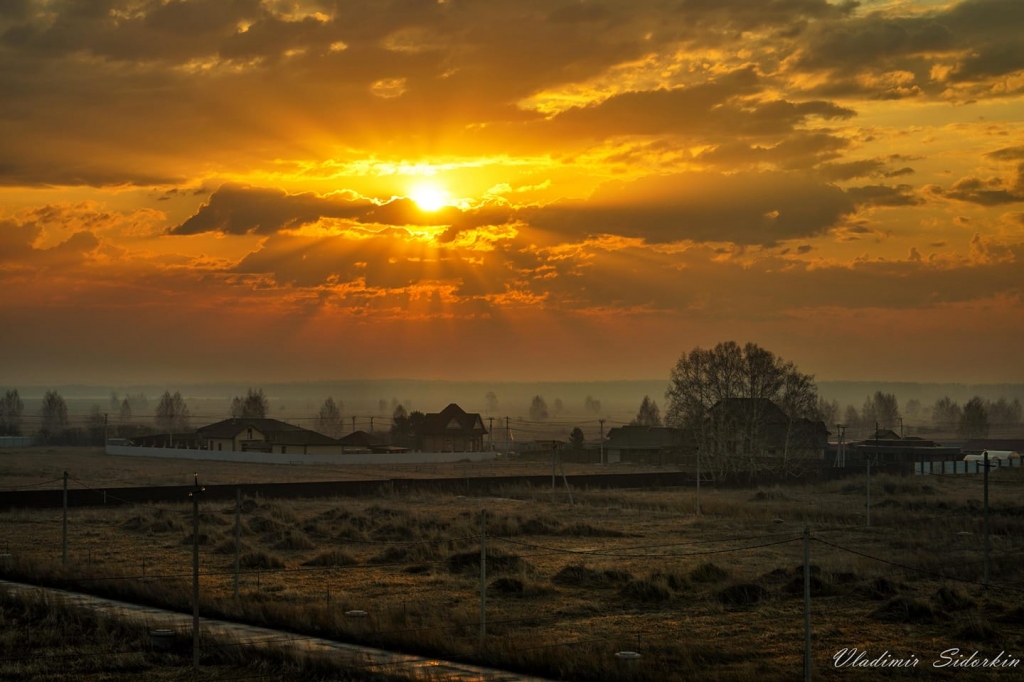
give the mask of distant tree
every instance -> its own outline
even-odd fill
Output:
[[[159,430],[171,434],[180,434],[190,430],[190,416],[188,407],[180,393],[176,391],[173,396],[169,391],[165,391],[156,407],[155,424]]]
[[[399,404],[395,409],[392,416],[392,423],[390,431],[391,439],[392,444],[404,447],[411,447],[411,442],[413,434],[411,421],[409,415],[403,405]]]
[[[378,414],[386,414],[388,411],[388,402],[385,398],[378,399]]]
[[[107,414],[103,412],[102,407],[98,404],[93,404],[90,409],[89,413],[86,420],[89,443],[93,445],[104,445],[107,426]]]
[[[658,427],[662,426],[662,422],[659,409],[655,401],[649,398],[646,394],[641,403],[636,417],[632,420],[631,424],[635,425],[653,427]]]
[[[108,401],[109,410],[112,412],[119,410],[121,404],[121,400],[117,392],[112,390],[110,393]]]
[[[499,403],[498,398],[494,391],[488,391],[484,398],[485,406],[485,413],[490,414],[496,413],[499,407]]]
[[[900,416],[898,401],[894,394],[876,391],[872,399],[880,428],[892,428],[897,425]]]
[[[932,409],[932,423],[937,428],[951,430],[958,428],[962,417],[962,409],[956,402],[951,400],[948,396],[944,396],[936,401]]]
[[[552,413],[556,416],[560,414],[564,411],[564,406],[563,401],[559,398],[555,398],[552,405]]]
[[[910,419],[917,419],[921,417],[922,405],[918,399],[909,399],[904,406],[904,412],[906,417]]]
[[[144,393],[141,392],[137,394],[128,394],[127,397],[135,414],[145,414],[148,412],[149,404],[149,400]]]
[[[410,440],[409,447],[419,450],[422,447],[420,434],[425,415],[422,411],[418,411],[414,410],[408,414],[409,424]]]
[[[343,428],[340,403],[336,404],[332,397],[329,396],[324,402],[317,415],[316,420],[316,430],[335,439],[342,435]]]
[[[236,418],[259,419],[265,418],[270,408],[269,401],[265,395],[262,388],[256,390],[249,388],[244,398],[237,396],[233,399],[231,406],[231,417]]]
[[[61,433],[68,428],[68,413],[66,403],[57,391],[46,391],[40,411],[41,418],[40,435],[44,442],[50,442],[60,437]]]
[[[0,435],[11,436],[16,436],[21,435],[21,427],[22,417],[24,410],[24,404],[19,395],[17,389],[9,389],[6,393],[3,398],[0,398]]]
[[[532,400],[529,410],[529,414],[532,421],[542,421],[548,418],[549,414],[547,405],[542,396],[536,395]]]
[[[842,422],[849,428],[857,429],[861,423],[860,418],[860,414],[853,405],[847,405]]]
[[[983,438],[989,435],[989,421],[985,402],[983,398],[975,396],[966,403],[962,412],[957,431],[958,435],[964,438]]]
[[[578,450],[583,449],[585,441],[585,437],[584,433],[580,427],[574,427],[570,433],[569,439],[571,447]]]
[[[696,348],[682,355],[671,371],[666,422],[673,426],[686,428],[693,436],[701,461],[707,461],[707,472],[716,476],[741,471],[751,474],[768,465],[765,459],[756,455],[764,449],[767,435],[761,406],[765,400],[773,403],[785,413],[788,419],[780,466],[784,470],[802,465],[802,458],[789,462],[789,449],[794,419],[816,417],[817,391],[811,376],[799,372],[795,365],[752,343],[741,346],[731,341],[718,344],[714,349]],[[728,399],[751,399],[747,413],[739,416],[723,409],[711,410]]]
[[[131,404],[126,396],[120,403],[118,425],[118,433],[122,436],[126,435],[131,431],[132,411]]]
[[[840,409],[839,401],[835,400],[829,401],[822,397],[819,397],[816,410],[819,418],[824,422],[827,428],[833,429],[838,422]]]
[[[585,412],[595,414],[599,414],[601,411],[601,401],[589,395],[588,394],[584,400],[583,407]]]
[[[1015,398],[1012,402],[1008,402],[1005,398],[1001,397],[996,401],[987,403],[987,408],[990,424],[996,426],[1014,426],[1019,424],[1022,419],[1022,406],[1020,401]]]

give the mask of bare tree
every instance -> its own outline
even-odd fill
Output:
[[[952,430],[958,428],[962,415],[962,409],[956,402],[951,400],[948,396],[944,396],[936,401],[932,409],[932,423],[937,428],[948,430]]]
[[[583,406],[585,411],[589,413],[598,414],[601,412],[601,401],[587,394]]]
[[[771,438],[778,441],[777,426],[770,423],[781,412],[785,419],[783,443],[782,466],[787,469],[802,465],[803,457],[794,458],[790,468],[790,444],[795,420],[817,418],[817,392],[812,376],[799,372],[795,365],[752,343],[741,347],[734,342],[724,342],[709,350],[696,348],[681,357],[671,372],[669,390],[665,393],[669,403],[666,419],[668,424],[688,430],[702,462],[713,475],[723,476],[731,472],[745,471],[751,474],[768,465],[763,455]]]
[[[261,419],[265,417],[270,408],[269,400],[265,395],[262,388],[256,390],[249,388],[244,398],[237,396],[233,399],[230,410],[233,418]]]
[[[190,416],[188,407],[180,393],[176,391],[173,396],[169,391],[165,391],[156,408],[155,422],[158,429],[169,434],[180,434],[190,430]]]
[[[24,410],[24,403],[20,397],[17,389],[9,389],[6,393],[3,398],[0,398],[0,435],[13,436],[21,435],[21,427],[22,417]]]
[[[989,420],[985,400],[979,396],[975,396],[966,403],[963,409],[957,429],[958,435],[964,438],[986,438],[989,433]]]
[[[1018,398],[1014,398],[1012,402],[1008,402],[1004,397],[1000,397],[997,401],[987,403],[988,418],[990,424],[996,426],[1016,426],[1022,421],[1022,405]]]
[[[488,414],[492,414],[496,413],[499,407],[499,403],[498,398],[494,391],[488,391],[484,398],[485,406],[485,412]]]
[[[46,391],[40,411],[41,420],[40,434],[45,443],[55,438],[63,431],[68,428],[68,413],[66,403],[57,391]]]
[[[662,422],[659,409],[655,401],[651,399],[646,394],[642,401],[637,414],[630,424],[635,425],[653,427],[658,427],[662,426]]]
[[[542,421],[548,418],[549,414],[547,405],[542,396],[537,395],[532,399],[529,411],[530,418],[534,421]]]
[[[910,419],[917,419],[921,416],[922,410],[922,405],[920,401],[916,399],[910,399],[905,403],[903,413]]]
[[[342,435],[343,427],[341,413],[341,405],[340,401],[336,404],[332,397],[328,397],[324,402],[318,413],[316,418],[317,430],[326,435],[337,438]]]
[[[818,400],[817,410],[819,418],[829,427],[833,426],[838,423],[840,412],[840,406],[838,400],[827,400],[820,396]]]

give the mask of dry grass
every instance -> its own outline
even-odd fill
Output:
[[[242,508],[243,552],[252,568],[241,575],[242,599],[233,601],[234,505],[208,505],[201,519],[203,612],[422,653],[472,657],[482,662],[564,679],[713,680],[789,680],[800,675],[803,635],[802,529],[809,524],[815,538],[868,556],[816,542],[811,545],[815,678],[875,680],[877,671],[831,668],[831,656],[841,648],[919,655],[928,667],[932,656],[950,647],[1024,656],[1024,608],[1019,591],[980,590],[981,573],[981,479],[979,477],[875,478],[872,482],[872,527],[866,528],[862,477],[823,485],[703,491],[701,517],[696,517],[694,490],[624,491],[575,491],[575,507],[563,496],[535,490],[507,490],[498,498],[391,494],[373,499],[278,500],[246,499]],[[0,513],[0,541],[10,542],[14,574],[73,583],[75,576],[133,577],[77,585],[178,607],[188,606],[192,548],[180,543],[191,530],[191,509],[186,504],[73,511],[69,517],[71,566],[60,569],[60,511]],[[992,581],[1016,590],[1024,573],[1023,471],[998,471],[991,487]],[[487,511],[489,633],[484,650],[478,650],[479,540],[482,511]],[[886,678],[944,679],[942,671],[886,671]],[[615,651],[638,650],[643,656],[636,669],[623,669]],[[156,581],[137,581],[143,559]],[[954,679],[988,679],[960,669]],[[350,609],[366,610],[366,619],[346,618]]]

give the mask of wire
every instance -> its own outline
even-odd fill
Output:
[[[968,580],[909,566],[877,557],[816,538],[810,538],[815,541],[833,548],[905,570],[946,580],[985,587],[997,587],[1001,590],[1024,594],[1024,590],[1003,585],[998,585],[990,582],[987,584],[983,582]],[[978,562],[970,562],[975,565]]]
[[[56,482],[62,482],[64,478],[56,478],[50,480],[41,482],[39,483],[22,485],[20,486],[15,486],[5,489],[5,491],[12,491],[25,489],[37,487],[45,485]]]

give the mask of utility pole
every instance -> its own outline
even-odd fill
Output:
[[[63,511],[62,534],[62,566],[66,568],[67,560],[67,519],[68,497],[68,473],[65,469],[63,473]]]
[[[193,636],[193,667],[197,672],[199,667],[199,637],[200,633],[199,626],[199,520],[198,501],[199,495],[205,491],[205,487],[200,487],[198,483],[198,473],[195,473],[195,487],[187,494],[193,503]]]
[[[370,418],[370,434],[372,435],[374,431],[374,418],[372,415]]]
[[[600,429],[600,460],[602,465],[606,464],[605,460],[604,445],[604,427],[605,419],[599,419]]]
[[[811,682],[811,634],[810,611],[810,537],[809,526],[805,526],[804,533],[804,612],[805,638],[804,665],[804,678],[805,682]]]
[[[696,488],[696,515],[701,516],[701,500],[700,496],[701,492],[701,452],[698,448],[697,455],[697,465]]]
[[[234,598],[237,602],[239,595],[239,578],[241,541],[240,526],[241,489],[236,487],[236,502],[235,527],[234,531],[235,539],[234,578]]]
[[[552,445],[552,495],[555,491],[556,485],[556,474],[557,452],[557,444],[553,442]]]
[[[488,429],[489,443],[489,449],[492,453],[494,451],[493,436],[493,423],[494,417],[488,417],[489,425]]]
[[[866,456],[866,525],[870,527],[871,516],[870,512],[871,506],[870,471],[871,455]],[[875,425],[875,452],[877,455],[878,449],[878,423],[876,420]]]
[[[356,417],[354,416],[351,418],[352,422],[352,432],[354,433],[356,429]]]
[[[480,615],[479,638],[479,648],[482,650],[484,648],[486,636],[486,524],[487,514],[486,509],[481,513],[480,578]]]
[[[836,460],[834,463],[834,467],[845,468],[845,431],[848,425],[842,424],[836,424],[838,435],[838,448]]]
[[[104,413],[104,452],[106,452],[107,444],[109,438],[108,433],[108,413]]]
[[[990,549],[989,526],[989,455],[987,449],[983,453],[984,475],[984,511],[983,522],[984,544],[984,591],[988,591],[990,572]]]
[[[510,419],[507,415],[505,418],[505,450],[511,450],[511,443],[512,441],[510,427]]]

